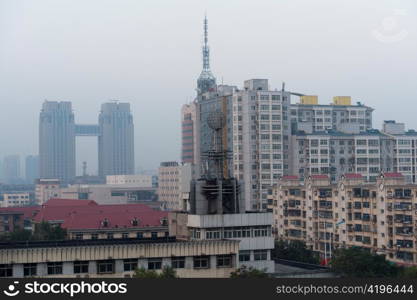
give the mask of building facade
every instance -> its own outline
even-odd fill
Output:
[[[283,177],[273,189],[272,205],[274,217],[274,233],[277,239],[304,241],[309,248],[320,253],[322,257],[330,257],[335,248],[356,246],[366,248],[376,253],[384,255],[388,260],[405,265],[417,265],[417,249],[415,231],[415,216],[417,209],[417,186],[407,183],[405,177],[399,173],[382,173],[375,182],[369,182],[360,174],[344,174],[337,184],[332,184],[329,177],[325,175],[313,175],[304,183],[300,183],[299,178],[295,176]]]

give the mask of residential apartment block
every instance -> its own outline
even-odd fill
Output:
[[[367,180],[375,181],[381,172],[398,172],[403,174],[407,182],[416,183],[417,161],[417,132],[411,130],[405,131],[404,124],[393,121],[385,121],[382,130],[370,129],[354,133],[349,133],[332,130],[309,133],[299,131],[291,136],[291,143],[293,151],[290,152],[290,166],[288,174],[294,174],[306,179],[309,175],[322,174],[328,175],[333,183],[344,173],[357,173],[363,175]]]
[[[367,248],[378,254],[383,254],[389,260],[400,264],[411,265],[417,265],[417,251],[416,238],[417,222],[415,218],[417,211],[417,186],[409,184],[401,173],[381,173],[375,182],[369,182],[361,174],[344,174],[337,184],[332,184],[328,175],[311,175],[304,183],[300,183],[298,176],[284,176],[273,189],[272,200],[272,209],[274,217],[274,233],[277,239],[304,241],[311,249],[320,253],[322,257],[330,257],[332,252],[336,248],[358,246]]]
[[[318,104],[318,96],[304,96],[306,95],[300,97],[299,103],[293,104],[291,106],[291,113],[290,117],[293,132],[302,131],[309,133],[317,132],[328,130],[334,130],[349,133],[357,133],[372,129],[372,115],[373,109],[359,102],[352,104],[351,96],[335,96],[332,103],[327,105]]]
[[[254,79],[245,81],[243,90],[236,90],[232,96],[233,102],[233,174],[243,185],[243,196],[245,200],[247,210],[265,210],[267,205],[267,191],[279,177],[288,172],[289,164],[290,138],[290,121],[289,117],[290,107],[290,93],[285,91],[274,91],[269,89],[267,79]]]

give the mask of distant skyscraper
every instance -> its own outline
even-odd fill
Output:
[[[196,121],[198,104],[194,101],[191,103],[183,105],[181,112],[181,117],[182,125],[181,123],[182,135],[182,155],[181,153],[183,163],[187,163],[198,164],[199,160],[198,147],[197,148],[198,134],[199,132]]]
[[[75,130],[74,117],[71,102],[44,101],[39,120],[39,142],[40,178],[51,179],[59,179],[63,183],[67,183],[75,177]]]
[[[26,157],[25,166],[25,176],[26,182],[30,184],[34,184],[35,180],[39,178],[39,156],[36,156],[30,155]]]
[[[134,169],[135,165],[134,160],[134,131],[133,118],[130,109],[130,103],[106,103],[101,105],[101,111],[99,117],[99,125],[100,129],[99,142],[99,174],[102,178],[108,175],[123,175],[134,174]]]
[[[20,157],[17,155],[9,155],[4,158],[3,163],[3,177],[5,182],[11,184],[18,183],[21,181],[20,176]]]

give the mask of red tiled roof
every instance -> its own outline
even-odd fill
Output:
[[[385,177],[394,178],[402,178],[403,176],[403,174],[396,172],[389,172],[387,173],[383,173],[384,178]]]
[[[155,210],[144,204],[122,204],[100,205],[91,200],[57,199],[51,199],[41,206],[27,207],[22,207],[0,208],[0,212],[22,212],[27,219],[31,219],[35,222],[48,221],[59,222],[63,228],[72,230],[83,229],[118,228],[145,227],[156,227],[161,226],[161,219],[167,218],[169,212]],[[136,218],[139,222],[137,226],[133,226],[132,221]],[[106,219],[108,222],[108,226],[103,228],[102,223]]]
[[[18,212],[23,213],[24,217],[24,219],[31,219],[36,215],[34,214],[38,213],[41,208],[41,206],[26,206],[24,207],[10,207],[0,208],[0,213],[5,213],[9,212],[13,213]]]
[[[122,204],[100,205],[93,201],[89,203],[82,200],[73,200],[66,203],[73,203],[73,205],[65,205],[62,203],[59,205],[49,205],[49,201],[44,204],[39,212],[34,219],[35,222],[50,221],[60,222],[62,227],[68,229],[96,229],[103,228],[101,224],[104,219],[108,220],[109,224],[107,228],[116,228],[133,227],[131,221],[135,218],[139,220],[138,227],[155,226],[161,226],[160,219],[166,217],[169,213],[155,210],[144,204]],[[83,201],[80,206],[78,201]]]
[[[168,213],[164,211],[159,211],[153,210],[149,211],[139,210],[127,210],[121,209],[117,210],[113,209],[106,209],[98,211],[79,211],[71,213],[61,226],[64,228],[72,230],[81,229],[119,228],[133,228],[132,221],[136,218],[139,222],[137,227],[157,227],[161,226],[161,220],[168,217]],[[105,219],[108,221],[108,226],[104,228],[102,223]]]
[[[283,176],[282,179],[283,180],[297,180],[299,179],[298,176],[292,175],[285,175],[287,176]]]
[[[326,175],[322,174],[318,175],[311,175],[311,178],[314,179],[328,179],[330,178]]]
[[[53,206],[72,206],[76,205],[77,206],[94,205],[98,205],[95,201],[91,200],[68,199],[57,198],[52,198],[48,200],[44,205]]]
[[[343,175],[346,177],[344,178],[353,179],[360,179],[364,177],[360,174],[356,173],[347,173]]]

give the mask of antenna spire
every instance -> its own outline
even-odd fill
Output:
[[[208,36],[208,22],[207,15],[205,15],[204,22],[204,36],[203,55],[203,69],[205,70],[209,70],[210,68],[209,55]]]
[[[208,21],[207,16],[205,13],[203,28],[204,37],[202,50],[203,62],[203,69],[197,81],[197,90],[198,94],[204,93],[208,91],[216,91],[216,80],[211,72],[210,67],[210,53],[208,43]]]

